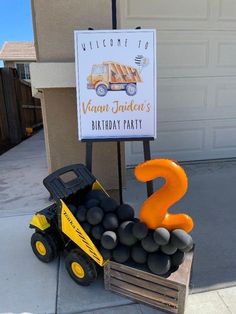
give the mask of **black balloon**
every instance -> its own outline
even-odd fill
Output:
[[[119,263],[122,263],[126,262],[129,258],[130,254],[129,248],[126,246],[119,244],[112,252],[112,256],[115,261]]]
[[[103,247],[109,250],[114,249],[116,247],[117,243],[117,236],[115,232],[111,231],[108,231],[104,232],[101,238],[101,243]]]
[[[131,256],[134,262],[138,263],[139,264],[145,264],[147,260],[147,253],[142,247],[140,244],[137,244],[133,246],[131,250]]]
[[[91,230],[91,225],[87,222],[82,222],[81,225],[84,230],[87,234],[89,234]]]
[[[159,245],[154,241],[153,237],[152,232],[150,232],[147,237],[142,240],[141,243],[141,244],[145,251],[146,251],[150,253],[156,252],[159,248]]]
[[[182,249],[181,250],[182,252],[186,252],[186,253],[191,251],[193,247],[194,243],[193,245],[193,240],[191,237],[191,242],[185,247]]]
[[[132,231],[134,223],[135,222],[129,221],[125,221],[119,226],[118,231],[119,241],[123,244],[129,246],[130,246],[134,245],[137,241],[137,240],[134,236]]]
[[[86,203],[85,205],[88,209],[94,207],[99,206],[100,202],[98,199],[89,199]]]
[[[168,243],[170,239],[170,235],[169,231],[165,228],[160,227],[160,228],[155,229],[153,235],[155,242],[160,245],[164,245],[168,244]]]
[[[88,210],[86,216],[87,220],[91,225],[95,225],[100,223],[102,221],[104,213],[103,212],[101,208],[99,207],[93,207],[89,209]]]
[[[92,190],[88,192],[85,197],[86,200],[93,199],[95,199],[102,200],[102,199],[107,197],[107,194],[101,190]]]
[[[163,275],[167,273],[170,269],[171,265],[171,261],[169,256],[161,252],[157,252],[149,254],[147,263],[150,270],[155,274],[159,275]]]
[[[97,225],[92,227],[91,233],[94,239],[99,240],[101,239],[102,235],[104,232],[105,231],[103,226],[100,224]]]
[[[101,201],[100,205],[106,213],[107,212],[111,212],[115,211],[118,205],[118,203],[113,199],[109,197],[106,198],[105,198]]]
[[[79,206],[78,207],[75,217],[76,215],[77,220],[80,222],[84,222],[86,220],[86,216],[87,210],[85,206],[81,205]]]
[[[148,233],[148,229],[146,225],[144,223],[140,222],[135,222],[137,223],[134,223],[132,230],[133,234],[136,238],[140,240],[144,239],[147,235]]]
[[[106,249],[102,247],[101,246],[99,250],[104,259],[106,260],[110,259],[112,255],[110,250]]]
[[[119,206],[116,211],[118,217],[120,221],[126,221],[134,219],[134,210],[130,205],[126,204],[123,204]]]
[[[162,252],[168,255],[172,255],[173,254],[177,251],[177,247],[176,247],[171,243],[166,244],[168,245],[164,245],[160,247]]]
[[[174,266],[178,266],[182,264],[184,260],[185,254],[185,253],[179,250],[177,250],[175,254],[171,255],[170,259],[171,257],[171,264]]]
[[[73,214],[74,216],[76,214],[77,210],[76,206],[75,206],[72,204],[68,204],[67,206]]]
[[[175,230],[171,232],[171,237],[170,242],[179,249],[184,249],[188,246],[191,245],[192,241],[192,237],[187,233],[184,230],[180,229],[175,229]]]
[[[105,215],[103,219],[103,222],[102,222],[105,229],[108,230],[114,230],[118,228],[119,222],[117,216],[113,213],[109,213],[105,214]]]

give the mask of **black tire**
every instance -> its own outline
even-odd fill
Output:
[[[136,84],[130,83],[128,85],[127,83],[125,90],[127,95],[132,96],[134,96],[135,95],[137,91]]]
[[[104,97],[107,93],[108,90],[106,85],[104,84],[99,84],[96,88],[96,92],[98,96]]]
[[[38,259],[45,263],[48,263],[52,261],[55,257],[57,257],[59,251],[59,247],[57,239],[51,234],[43,234],[36,231],[32,236],[31,239],[31,246],[34,253]]]
[[[66,257],[65,260],[65,265],[68,272],[71,278],[78,284],[83,286],[87,286],[91,284],[97,277],[97,275],[96,266],[94,262],[82,252],[79,250],[75,249],[71,251],[70,251]]]

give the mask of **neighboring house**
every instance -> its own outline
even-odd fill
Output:
[[[4,67],[7,67],[16,68],[18,72],[20,78],[27,81],[30,81],[30,77],[29,64],[32,62],[36,62],[36,55],[35,50],[34,43],[30,42],[4,42],[3,46],[0,52],[0,58],[4,63]]]

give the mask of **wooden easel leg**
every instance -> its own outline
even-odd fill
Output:
[[[118,172],[119,188],[119,196],[120,204],[123,204],[123,200],[122,185],[122,173],[121,156],[121,144],[119,140],[117,143],[117,154],[118,168]]]
[[[92,171],[92,149],[93,143],[91,142],[86,142],[86,166],[91,173]]]
[[[150,141],[149,140],[145,140],[144,139],[143,144],[144,160],[146,161],[151,159],[150,145]],[[151,181],[149,181],[146,183],[147,187],[147,195],[148,197],[152,195],[153,193],[153,182]]]

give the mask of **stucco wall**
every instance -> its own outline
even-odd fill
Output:
[[[74,42],[73,31],[77,29],[86,29],[90,27],[97,29],[111,29],[112,25],[111,14],[111,1],[109,0],[46,0],[32,0],[32,8],[37,61],[42,62],[67,62],[74,61]],[[76,92],[74,88],[52,89],[43,89],[42,99],[43,115],[48,162],[50,172],[67,164],[81,162],[85,162],[85,144],[78,142],[77,137],[76,94]],[[96,143],[94,146],[93,164],[94,164],[93,172],[101,181],[106,188],[113,189],[118,188],[117,170],[116,147],[116,143]]]
[[[63,0],[32,0],[32,9],[34,24],[34,31],[36,42],[36,48],[37,58],[39,62],[48,61],[74,61],[74,43],[73,30],[86,29],[90,27],[96,29],[108,29],[112,28],[111,5],[111,0]]]

